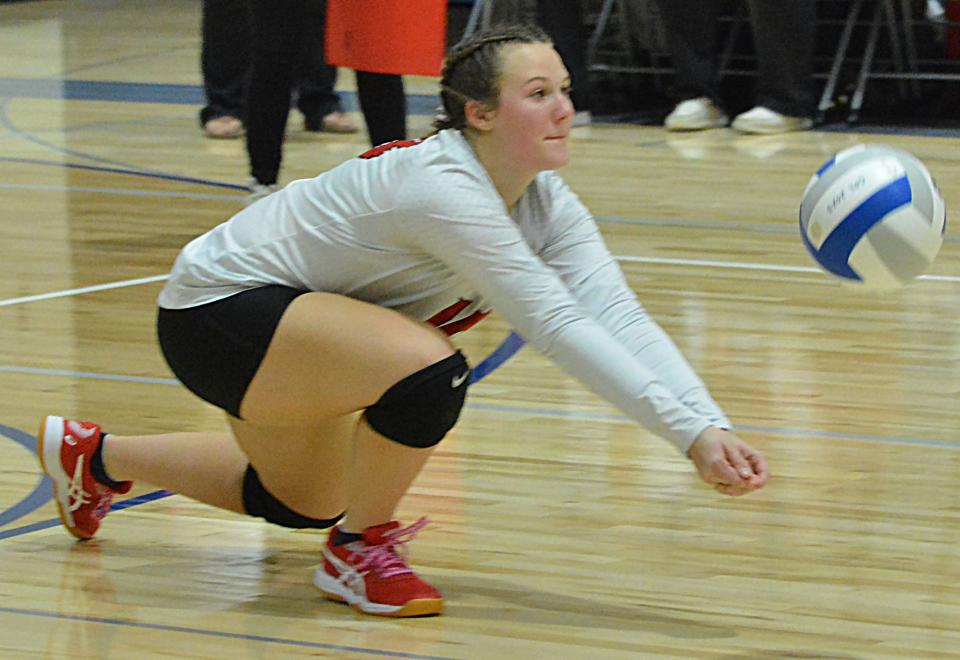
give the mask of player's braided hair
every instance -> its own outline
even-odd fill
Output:
[[[502,24],[475,33],[452,48],[445,58],[442,74],[440,92],[442,107],[432,126],[437,130],[452,128],[461,130],[466,127],[465,106],[468,101],[477,100],[494,107],[498,106],[500,79],[502,71],[501,51],[508,44],[553,43],[546,33],[536,25],[522,24]]]

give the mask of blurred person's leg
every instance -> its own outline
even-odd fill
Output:
[[[290,107],[296,64],[299,55],[304,30],[315,30],[316,26],[305,26],[305,8],[302,0],[274,0],[270,3],[253,0],[249,4],[251,8],[253,29],[251,70],[246,99],[246,144],[250,162],[250,171],[256,185],[265,186],[276,184],[282,159],[282,149],[285,129]]]
[[[786,2],[779,0],[751,0],[758,71],[757,104],[786,115],[809,117],[813,113],[814,99],[812,63],[814,52],[816,28],[816,12],[814,0],[793,0]]]
[[[729,119],[720,108],[716,46],[718,4],[716,0],[657,0],[665,35],[674,70],[673,94],[678,104],[666,118],[664,124],[668,130],[679,131],[699,130],[725,126]]]
[[[718,74],[717,69],[716,44],[718,12],[717,0],[655,0],[659,9],[667,43],[675,73],[674,82],[674,92],[677,101],[706,97],[719,104],[717,89]]]
[[[250,18],[246,4],[228,0],[204,0],[202,4],[201,45],[201,70],[207,103],[199,112],[200,122],[210,137],[233,138],[242,135],[243,102],[249,65],[248,48],[250,37]]]
[[[815,101],[813,88],[812,63],[814,48],[816,11],[814,0],[795,0],[785,3],[778,0],[750,0],[758,73],[756,107],[734,118],[733,128],[744,133],[757,134],[773,134],[807,129],[811,127]]]
[[[402,76],[398,75],[355,71],[359,101],[366,124],[371,143],[374,147],[387,142],[406,139],[406,100]]]
[[[339,95],[335,91],[337,76],[337,68],[326,63],[324,51],[324,33],[326,4],[325,0],[304,0],[307,24],[321,27],[318,31],[304,30],[302,36],[303,40],[301,54],[297,63],[296,85],[297,95],[297,107],[304,117],[305,128],[309,131],[323,131],[337,133],[352,133],[358,130],[356,123],[344,113]]]

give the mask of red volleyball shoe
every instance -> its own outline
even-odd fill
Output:
[[[349,604],[356,610],[373,615],[392,617],[411,617],[437,615],[443,610],[443,596],[438,590],[418,577],[405,561],[405,545],[427,522],[425,517],[401,530],[399,522],[393,521],[365,529],[360,540],[337,546],[332,544],[337,535],[337,527],[332,528],[324,553],[324,565],[315,572],[314,583],[328,599]]]
[[[44,472],[54,481],[54,496],[62,522],[69,532],[80,539],[92,538],[110,509],[110,505],[114,495],[128,493],[132,486],[132,481],[120,482],[120,487],[112,488],[97,481],[90,472],[90,460],[102,441],[102,429],[96,424],[66,419],[55,416],[46,416],[43,421],[38,437],[38,455]]]

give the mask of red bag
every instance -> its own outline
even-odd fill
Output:
[[[366,72],[396,74],[440,75],[445,48],[447,0],[328,0],[325,42],[327,63]]]

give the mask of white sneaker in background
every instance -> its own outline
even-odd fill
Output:
[[[807,130],[812,127],[812,120],[808,117],[800,117],[784,115],[762,106],[758,106],[737,116],[734,120],[732,126],[735,130],[749,134],[775,134]]]
[[[279,190],[281,188],[276,184],[262,184],[251,178],[248,184],[248,188],[249,192],[244,201],[244,206],[249,206],[262,199]]]
[[[668,131],[692,131],[727,126],[728,118],[708,97],[701,97],[680,102],[665,120],[664,125]]]
[[[572,127],[574,128],[588,126],[592,123],[592,114],[589,110],[575,111],[572,121]]]

